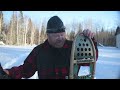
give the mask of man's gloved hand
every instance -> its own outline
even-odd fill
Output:
[[[83,35],[88,37],[92,39],[95,35],[93,31],[92,33],[89,29],[85,29],[85,31],[84,29],[82,33],[79,34],[83,34]]]
[[[7,73],[6,75],[6,71],[5,73],[2,67],[0,62],[0,79],[11,79],[11,78]]]

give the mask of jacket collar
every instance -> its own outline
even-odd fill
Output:
[[[45,40],[44,44],[44,48],[56,48],[52,46],[51,46],[48,41],[49,40]],[[69,46],[66,39],[65,42],[62,48],[69,48],[70,46],[70,44]]]

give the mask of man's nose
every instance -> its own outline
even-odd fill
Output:
[[[64,37],[60,35],[59,34],[58,39],[62,39]]]

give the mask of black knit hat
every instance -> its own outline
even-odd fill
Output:
[[[47,28],[46,32],[49,33],[54,33],[65,32],[65,27],[61,19],[57,16],[55,16],[51,17],[48,21],[47,26]]]

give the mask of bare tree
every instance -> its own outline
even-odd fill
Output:
[[[71,31],[74,31],[76,34],[79,29],[78,28],[78,23],[74,21],[71,23]]]
[[[2,32],[3,22],[3,14],[1,10],[0,13],[0,36]]]
[[[28,26],[27,39],[27,43],[31,45],[33,45],[34,38],[34,34],[35,28],[33,24],[31,19],[29,18],[28,22]]]
[[[10,45],[12,44],[12,26],[13,28],[12,24],[13,22],[11,18],[8,28],[7,37],[7,44]]]
[[[25,33],[24,35],[25,31],[24,28],[25,30],[24,21],[23,12],[21,11],[19,11],[19,20],[18,24],[19,26],[18,31],[19,35],[18,33],[19,37],[18,35],[19,39],[19,41],[21,45],[24,45],[24,41],[25,43],[24,39],[25,35],[24,37]]]
[[[81,23],[78,23],[78,27],[77,32],[81,33],[83,30],[82,31],[82,27]]]
[[[6,45],[7,33],[7,26],[4,22],[2,30],[2,40]]]
[[[70,40],[69,39],[70,28],[70,24],[66,24],[65,26],[66,32],[66,39]]]
[[[90,17],[89,19],[84,20],[83,24],[84,22],[84,29],[94,30],[93,29],[93,21]]]
[[[15,44],[15,38],[16,40],[15,35],[16,37],[15,28],[15,12],[13,10],[12,18],[11,18],[8,30],[8,31],[7,35],[8,33],[7,37],[8,35],[7,39],[7,43],[11,45]]]
[[[71,31],[69,35],[69,39],[73,41],[75,36],[75,31]]]
[[[24,25],[25,23],[24,30],[24,45],[28,44],[27,43],[27,37],[28,25],[28,21],[29,23],[28,18],[26,15],[24,18]]]
[[[3,18],[3,13],[4,12],[0,11],[0,41],[1,41],[5,40],[5,36],[6,36],[4,31],[5,27],[4,29],[5,24]]]
[[[40,43],[43,43],[45,40],[47,36],[46,37],[46,32],[45,23],[43,22],[41,27],[40,38]]]
[[[34,36],[34,44],[38,45],[39,43],[39,29],[36,25],[35,27],[35,31]]]

